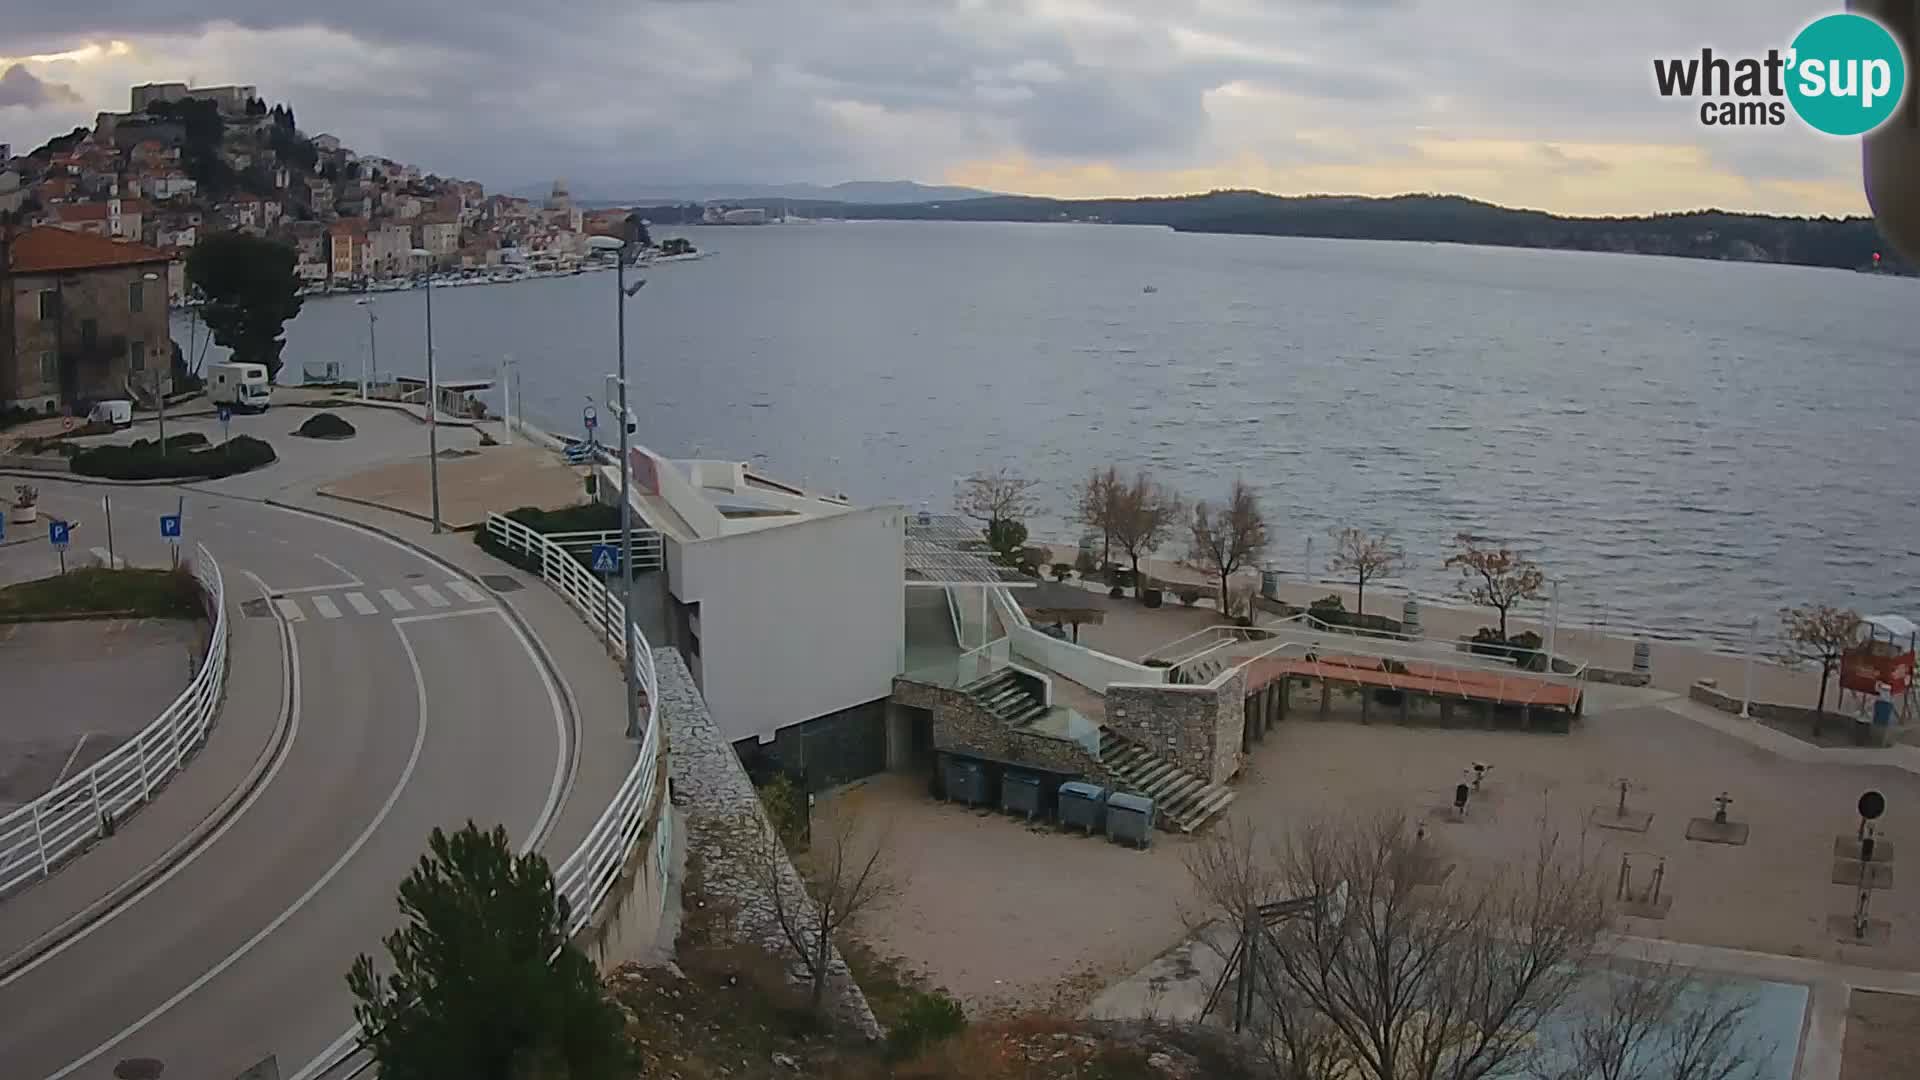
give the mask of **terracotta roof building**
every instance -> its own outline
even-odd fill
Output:
[[[171,340],[168,319],[169,254],[154,248],[62,228],[0,229],[0,407],[17,405],[50,412],[63,407],[76,410],[95,399],[149,396],[170,381]]]

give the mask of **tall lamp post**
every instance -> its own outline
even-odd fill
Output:
[[[630,414],[628,409],[625,343],[625,302],[644,286],[645,279],[638,280],[629,287],[624,276],[628,260],[625,241],[611,236],[594,236],[589,239],[590,249],[615,252],[616,267],[617,358],[620,492],[621,508],[621,555],[623,591],[625,667],[627,711],[627,734],[629,738],[641,738],[636,695],[633,622],[632,507],[630,492],[629,436]]]
[[[377,379],[377,345],[376,330],[377,316],[372,298],[362,297],[353,301],[356,305],[365,308],[369,323],[369,352],[367,361],[363,361],[360,384],[360,395],[363,402],[369,399],[369,367]]]
[[[436,534],[441,533],[440,495],[437,471],[437,389],[434,360],[432,310],[431,302],[433,274],[430,262],[425,278],[425,309],[427,417],[429,431],[431,520],[431,531]],[[422,248],[413,248],[410,253],[414,258],[432,260],[432,253]]]
[[[166,448],[165,417],[168,367],[171,363],[171,341],[170,336],[164,366],[154,368],[153,378],[158,406],[159,440],[161,457],[166,456]],[[144,294],[146,283],[160,281],[159,275],[151,272],[141,274],[142,292]],[[147,298],[142,294],[141,298],[143,308]],[[142,357],[142,363],[146,361],[147,357]]]

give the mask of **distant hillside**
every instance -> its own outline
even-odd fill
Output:
[[[1458,196],[1412,195],[1383,198],[1344,196],[1278,196],[1252,191],[1219,191],[1201,195],[1129,199],[1069,200],[1016,196],[994,196],[904,204],[880,202],[792,203],[792,212],[806,216],[869,219],[1045,222],[1067,221],[1161,225],[1183,231],[1435,242],[1616,252],[1863,269],[1871,266],[1874,252],[1885,253],[1885,271],[1909,273],[1869,218],[1803,218],[1731,213],[1709,210],[1638,217],[1577,218],[1503,207]]]
[[[938,202],[989,197],[995,193],[965,187],[926,185],[911,181],[856,181],[826,186],[808,183],[778,184],[640,184],[572,186],[572,197],[584,204],[626,205],[632,203],[681,203],[791,201],[823,201],[879,205]],[[514,194],[540,200],[550,192],[550,183],[514,189]]]

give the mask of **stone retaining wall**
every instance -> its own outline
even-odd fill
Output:
[[[1650,684],[1650,673],[1626,671],[1589,667],[1584,673],[1585,681],[1633,687],[1644,687]]]
[[[933,742],[936,750],[967,752],[1007,761],[1021,762],[1056,772],[1075,775],[1106,785],[1112,782],[1099,760],[1082,745],[1073,741],[1011,727],[984,709],[965,692],[895,677],[892,700],[898,704],[926,710],[931,714]]]
[[[741,941],[762,947],[797,968],[799,964],[774,917],[771,899],[741,864],[737,854],[747,845],[768,845],[779,854],[779,873],[785,884],[784,895],[801,898],[802,923],[812,908],[799,875],[785,855],[765,815],[763,804],[733,749],[715,727],[705,703],[676,649],[655,649],[660,717],[666,725],[674,806],[685,813],[687,851],[701,855],[705,887],[737,909],[732,930]],[[862,991],[836,948],[833,953],[827,983],[828,1004],[836,1020],[846,1029],[876,1040],[883,1034]]]
[[[1151,752],[1209,782],[1224,783],[1238,773],[1242,763],[1242,738],[1245,721],[1246,680],[1244,670],[1236,669],[1214,682],[1202,685],[1180,684],[1157,685],[1113,684],[1106,689],[1105,725],[1140,743]]]

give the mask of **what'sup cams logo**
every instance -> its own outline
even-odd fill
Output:
[[[1653,60],[1655,83],[1661,97],[1699,99],[1699,121],[1706,126],[1777,126],[1786,124],[1789,107],[1806,125],[1832,136],[1855,136],[1871,132],[1894,116],[1907,96],[1908,64],[1898,40],[1880,22],[1854,12],[1823,16],[1802,29],[1786,50],[1769,49],[1764,57],[1723,57],[1704,47],[1698,57]]]

